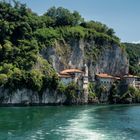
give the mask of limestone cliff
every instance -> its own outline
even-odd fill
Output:
[[[61,104],[65,103],[66,99],[66,96],[63,94],[58,94],[55,92],[50,91],[46,89],[42,94],[41,97],[37,92],[27,89],[20,89],[20,90],[18,89],[14,91],[12,91],[12,92],[7,89],[1,88],[0,89],[0,105],[13,105],[11,104],[15,105],[17,104],[26,105],[30,105],[28,104],[32,105],[47,104]]]
[[[129,64],[125,50],[120,47],[119,46],[119,45],[114,44],[106,43],[103,45],[99,45],[95,44],[94,40],[89,40],[91,41],[80,39],[74,39],[68,42],[67,42],[63,40],[63,42],[58,42],[56,41],[55,45],[52,47],[47,48],[42,51],[42,55],[51,63],[57,72],[66,68],[70,68],[68,67],[74,68],[78,68],[82,69],[85,63],[86,63],[89,69],[89,72],[90,78],[94,79],[95,74],[98,73],[102,72],[103,73],[108,73],[112,75],[122,76],[123,75],[127,73],[128,73],[128,68]]]

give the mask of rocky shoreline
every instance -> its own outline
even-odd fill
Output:
[[[89,99],[87,103],[83,102],[82,103],[82,98],[79,98],[74,100],[68,101],[65,95],[63,94],[59,94],[55,92],[53,94],[52,92],[50,93],[47,89],[40,97],[39,94],[37,92],[33,92],[33,91],[27,89],[17,90],[11,94],[7,91],[9,90],[2,90],[1,88],[0,95],[0,104],[1,108],[3,106],[38,106],[51,105],[55,106],[56,105],[82,105],[89,104],[93,105],[104,104],[132,104],[139,103],[139,102],[129,98],[124,99],[126,100],[121,100],[117,102],[112,103],[107,100],[103,102],[104,101],[100,102],[98,98],[94,99]]]

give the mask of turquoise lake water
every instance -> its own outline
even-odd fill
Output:
[[[58,106],[36,107],[0,107],[0,140],[140,140],[140,106],[136,105],[106,105],[104,106],[87,105],[83,106]]]

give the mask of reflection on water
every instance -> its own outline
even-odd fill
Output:
[[[119,105],[115,106],[105,105],[107,106],[56,106],[50,107],[52,106],[46,107],[26,107],[4,108],[0,108],[0,140],[64,140],[121,140],[139,140],[140,136],[140,106]]]
[[[90,111],[91,110],[86,110],[79,112],[79,113],[76,118],[68,120],[68,126],[64,127],[59,130],[58,131],[62,133],[66,133],[65,134],[67,138],[68,139],[72,139],[70,140],[77,139],[86,139],[90,140],[97,139],[102,139],[104,138],[104,134],[100,132],[97,130],[91,128],[90,126],[94,119],[93,117],[88,115]]]

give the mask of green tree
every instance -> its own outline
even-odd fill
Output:
[[[6,84],[6,83],[8,79],[7,75],[5,74],[0,74],[0,86]]]
[[[55,26],[64,26],[69,25],[74,26],[80,24],[83,19],[81,17],[79,13],[75,11],[72,13],[68,10],[64,8],[60,7],[56,8],[57,7],[53,7],[49,9],[45,15],[46,15],[52,18],[55,22]]]
[[[80,91],[79,87],[76,83],[72,82],[71,83],[67,85],[65,94],[67,98],[67,101],[65,101],[69,104],[70,103],[76,102],[76,101],[80,96]]]
[[[32,70],[29,74],[29,82],[28,80],[29,84],[28,82],[29,85],[28,86],[34,90],[39,91],[40,91],[43,85],[43,75],[39,70],[36,69]]]
[[[136,75],[140,75],[140,67],[139,63],[140,59],[140,44],[125,43],[124,44],[126,49],[127,55],[128,53],[129,62],[130,66],[129,64],[130,73]]]
[[[115,101],[115,103],[119,101],[120,100],[120,96],[118,90],[119,90],[118,87],[118,83],[114,83],[111,87],[109,93],[110,91],[109,97],[109,101],[110,103],[114,103]]]

